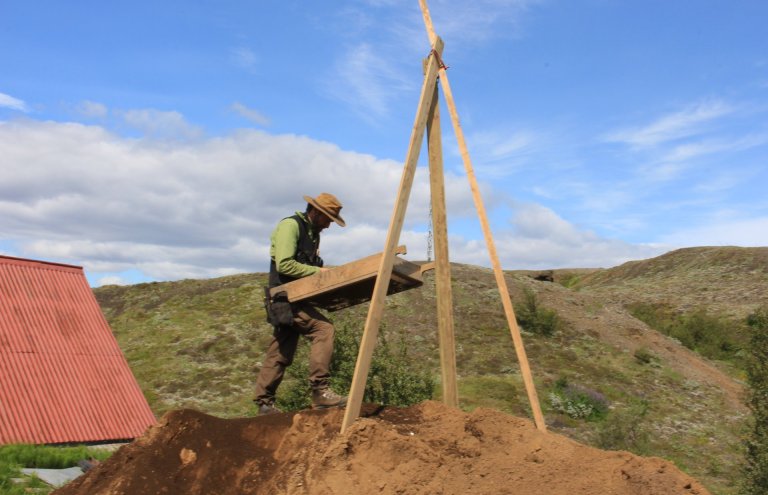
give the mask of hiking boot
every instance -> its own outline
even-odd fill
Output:
[[[329,388],[324,388],[320,389],[316,389],[312,391],[312,409],[318,409],[334,407],[342,407],[346,405],[347,401],[347,397],[338,395]]]
[[[272,414],[281,413],[282,411],[276,407],[273,403],[262,403],[258,405],[258,414],[259,416]]]

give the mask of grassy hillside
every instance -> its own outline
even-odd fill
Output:
[[[765,264],[743,260],[707,268],[707,261],[694,262],[701,252],[693,250],[665,268],[631,265],[631,269],[555,271],[555,280],[575,287],[535,280],[526,272],[508,272],[506,278],[516,305],[525,300],[525,292],[534,297],[539,307],[553,311],[559,323],[551,337],[524,331],[524,340],[540,399],[549,428],[589,444],[667,458],[706,484],[716,494],[734,494],[740,455],[740,434],[745,411],[741,401],[742,385],[714,364],[631,316],[624,304],[652,298],[657,286],[665,292],[665,300],[685,306],[692,299],[681,279],[689,279],[685,269],[697,270],[695,278],[710,277],[700,283],[715,292],[734,276],[746,287],[765,286]],[[209,280],[192,280],[95,289],[95,293],[155,414],[189,406],[224,418],[255,414],[251,401],[253,382],[271,332],[261,302],[266,274],[245,274]],[[490,407],[517,415],[531,417],[511,338],[491,270],[453,263],[452,270],[461,408]],[[423,287],[387,298],[382,329],[384,339],[406,339],[413,366],[428,370],[439,378],[434,283],[429,275]],[[367,304],[330,314],[338,326],[361,333],[367,311]],[[756,300],[750,289],[740,300]],[[728,249],[713,253],[727,258]]]
[[[676,250],[652,259],[629,262],[614,268],[597,271],[579,278],[573,288],[591,291],[611,300],[625,303],[642,301],[652,303],[670,303],[678,310],[683,311],[703,306],[717,312],[722,312],[733,317],[745,317],[768,300],[768,247],[751,248],[739,247],[697,247]]]

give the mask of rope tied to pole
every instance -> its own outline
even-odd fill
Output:
[[[446,70],[450,67],[446,65],[442,59],[440,54],[433,48],[430,53],[430,54],[435,56],[436,60],[437,60],[439,69]]]

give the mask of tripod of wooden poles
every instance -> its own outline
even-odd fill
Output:
[[[451,280],[448,247],[441,136],[438,99],[438,80],[444,94],[481,225],[530,404],[537,429],[547,431],[509,293],[490,229],[485,209],[469,155],[442,57],[444,43],[435,33],[426,0],[419,1],[432,49],[425,63],[425,74],[400,184],[383,251],[364,329],[341,431],[345,431],[359,416],[368,373],[380,326],[385,300],[390,282],[396,250],[403,224],[425,130],[428,144],[432,216],[433,225],[438,326],[441,367],[443,400],[448,406],[458,407]]]

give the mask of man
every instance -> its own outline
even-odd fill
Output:
[[[346,405],[347,398],[334,393],[329,387],[330,367],[334,341],[334,328],[331,322],[312,305],[305,303],[289,304],[285,301],[287,316],[283,325],[272,320],[275,331],[256,382],[255,399],[260,415],[280,412],[274,404],[277,389],[283,378],[285,369],[292,363],[300,334],[310,339],[309,381],[312,389],[312,408],[324,408]],[[343,206],[333,194],[322,193],[315,198],[304,196],[307,206],[306,211],[281,220],[271,235],[269,287],[275,287],[296,279],[312,275],[328,268],[323,268],[323,262],[319,255],[320,232],[329,227],[332,221],[344,228],[345,223],[339,213]],[[280,303],[272,302],[273,307]]]

